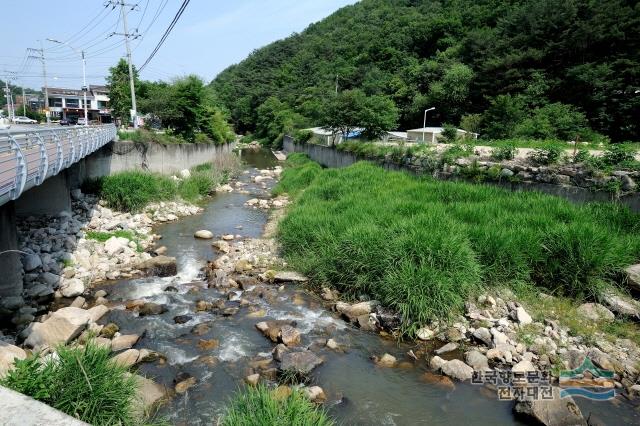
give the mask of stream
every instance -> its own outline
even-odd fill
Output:
[[[258,169],[276,166],[277,162],[268,151],[246,151],[241,154],[247,168],[238,178],[249,193],[219,193],[208,200],[201,214],[158,226],[154,231],[163,237],[157,244],[168,247],[168,255],[177,257],[178,276],[165,278],[146,278],[118,281],[102,286],[108,292],[112,310],[102,322],[114,322],[119,325],[121,334],[143,334],[136,347],[157,351],[166,357],[166,362],[142,363],[139,372],[172,390],[176,377],[185,373],[195,378],[197,383],[182,394],[175,395],[160,409],[159,418],[178,425],[214,425],[232,394],[242,386],[252,364],[269,357],[274,345],[255,328],[256,322],[270,320],[295,320],[302,335],[302,346],[310,346],[325,362],[312,372],[313,383],[322,387],[327,397],[326,408],[339,424],[378,425],[420,425],[519,424],[512,415],[512,402],[498,402],[494,391],[464,383],[456,383],[454,389],[425,381],[424,374],[428,369],[425,359],[414,363],[406,354],[412,347],[353,327],[325,308],[322,299],[290,283],[273,298],[257,299],[258,307],[267,314],[262,318],[248,317],[246,308],[241,307],[237,314],[225,317],[208,312],[195,312],[195,301],[228,298],[219,289],[208,288],[200,269],[217,255],[209,240],[198,240],[193,237],[195,230],[206,229],[216,234],[238,234],[244,237],[260,237],[268,217],[267,211],[245,207],[244,202],[252,198],[266,198],[274,182],[269,180],[266,188],[251,182],[251,176],[258,174]],[[607,424],[634,423],[635,410],[617,407],[612,419],[612,404],[591,402],[580,398],[578,402],[586,419],[592,410]],[[126,301],[139,299],[167,305],[168,311],[160,315],[141,317],[125,308]],[[369,357],[384,353],[395,355],[406,368],[378,368]],[[343,352],[334,351],[314,342],[331,337],[347,349]],[[219,346],[205,350],[198,347],[200,339],[219,339]],[[191,332],[194,326],[206,322],[210,327],[206,334],[196,335]],[[187,323],[176,324],[173,318],[178,315],[192,316]],[[169,286],[177,287],[177,292],[164,291]]]

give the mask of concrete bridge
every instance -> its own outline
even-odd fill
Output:
[[[17,244],[16,213],[23,215],[54,214],[71,210],[70,177],[75,173],[80,161],[116,138],[117,131],[114,124],[107,125],[63,127],[36,127],[25,129],[0,132],[0,297],[19,296],[22,291],[22,268]]]

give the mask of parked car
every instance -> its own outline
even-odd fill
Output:
[[[69,126],[75,124],[69,119],[60,119],[59,122],[60,125],[63,126]]]
[[[84,117],[81,117],[77,119],[77,125],[83,125],[88,124],[85,119]]]
[[[37,120],[31,119],[25,116],[16,116],[13,120],[14,123],[17,124],[37,124],[38,122]]]
[[[6,118],[0,117],[0,130],[6,130],[10,129],[11,125],[9,121]]]

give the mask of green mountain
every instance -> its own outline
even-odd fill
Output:
[[[546,136],[546,128],[565,128],[570,135],[574,124],[586,118],[590,128],[615,140],[640,140],[640,2],[632,0],[363,0],[356,4],[345,7],[303,31],[254,51],[248,58],[220,73],[211,84],[219,99],[228,108],[237,131],[263,133],[259,107],[272,96],[269,105],[287,109],[288,123],[295,122],[311,125],[321,122],[324,101],[338,90],[360,89],[368,95],[385,95],[394,101],[400,112],[398,127],[403,129],[421,126],[424,108],[437,107],[429,119],[430,124],[451,123],[473,127],[492,137],[510,137],[515,135]]]

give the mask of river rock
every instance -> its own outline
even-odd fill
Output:
[[[436,371],[440,371],[441,369],[447,361],[438,356],[433,356],[430,361],[430,368]]]
[[[512,372],[516,373],[525,373],[529,372],[536,371],[536,369],[534,365],[531,361],[527,359],[524,359],[512,366]]]
[[[62,283],[60,287],[61,293],[63,297],[69,298],[78,296],[84,292],[85,288],[84,284],[81,280],[76,278],[70,279],[65,279]]]
[[[453,351],[457,349],[459,345],[455,343],[451,342],[450,342],[441,347],[434,352],[438,355],[439,355]]]
[[[40,278],[40,281],[49,286],[53,286],[54,287],[58,285],[61,279],[59,275],[54,274],[50,272],[44,272],[44,273],[40,275],[39,280]]]
[[[286,345],[282,344],[277,344],[279,345],[276,345],[272,352],[273,356],[273,359],[280,362],[282,361],[282,357],[285,353],[289,351],[289,349]]]
[[[331,339],[328,339],[326,343],[326,347],[331,348],[329,349],[335,350],[339,349],[339,345],[337,343],[334,339],[330,338]]]
[[[461,361],[456,359],[447,361],[441,368],[441,371],[446,375],[457,380],[463,381],[472,379],[473,373],[473,368]]]
[[[129,349],[116,355],[112,359],[112,361],[125,367],[131,367],[137,363],[140,355],[140,351],[136,349]]]
[[[247,260],[245,259],[241,259],[236,262],[235,261],[234,268],[235,272],[240,273],[241,273],[252,270],[254,266]]]
[[[183,324],[189,322],[193,317],[189,315],[178,315],[173,317],[174,323],[179,324]]]
[[[128,247],[129,241],[127,238],[121,237],[111,236],[104,244],[104,249],[106,253],[110,258],[121,253]]]
[[[305,396],[311,401],[315,403],[320,403],[326,401],[326,396],[323,390],[320,386],[311,386],[303,389]]]
[[[485,371],[490,370],[488,363],[488,357],[483,354],[477,350],[472,350],[464,354],[466,363],[470,366],[476,371]]]
[[[200,336],[205,334],[210,331],[210,326],[206,323],[199,323],[201,324],[197,324],[191,329],[191,333],[197,336]]]
[[[378,303],[377,301],[367,301],[358,303],[352,305],[344,302],[337,302],[335,306],[336,311],[346,317],[350,322],[355,322],[359,316],[366,315],[370,314]]]
[[[137,342],[140,336],[131,334],[132,335],[121,335],[112,339],[111,344],[111,351],[117,352],[126,349],[132,348]]]
[[[109,294],[104,290],[102,289],[95,292],[94,295],[95,298],[105,297]]]
[[[260,378],[260,374],[255,373],[257,374],[252,374],[246,377],[245,380],[246,383],[252,386],[257,386],[258,383]]]
[[[577,314],[587,320],[596,322],[601,321],[605,321],[609,322],[614,320],[615,316],[611,311],[604,306],[600,304],[596,303],[584,303],[577,308]]]
[[[149,259],[138,265],[138,269],[145,271],[148,275],[153,276],[164,277],[173,276],[177,274],[177,265],[175,257],[170,257],[161,255]]]
[[[449,377],[427,371],[421,376],[421,380],[429,384],[435,385],[442,388],[446,390],[455,390],[455,384]]]
[[[141,419],[145,412],[146,413],[150,412],[153,407],[166,396],[166,389],[162,386],[149,379],[146,378],[139,375],[133,375],[137,386],[134,411],[136,412]]]
[[[190,377],[186,379],[179,382],[175,385],[175,392],[179,394],[181,394],[185,393],[188,389],[196,384],[196,380],[194,377]]]
[[[559,388],[553,387],[553,399],[548,399],[528,400],[521,396],[514,406],[514,411],[516,415],[535,423],[547,426],[574,426],[587,424],[579,408],[571,397],[561,398]]]
[[[289,325],[282,325],[280,333],[280,339],[282,343],[289,347],[294,346],[300,344],[300,339],[301,335],[298,329]]]
[[[200,230],[195,232],[194,237],[200,239],[213,239],[214,235],[211,231],[205,230]]]
[[[219,345],[219,340],[215,339],[207,339],[209,340],[204,339],[200,339],[197,345],[199,349],[204,351],[207,350],[212,350],[218,347]]]
[[[96,322],[99,320],[111,310],[106,306],[104,305],[97,305],[87,310],[87,313],[89,313],[91,322]]]
[[[9,370],[13,368],[14,362],[17,359],[22,360],[26,359],[27,355],[24,350],[16,346],[12,345],[0,340],[0,378],[4,377]]]
[[[517,322],[523,325],[531,324],[533,321],[532,317],[530,316],[522,306],[518,306],[520,307],[517,307],[514,314],[514,318],[515,318]]]
[[[60,344],[66,344],[79,335],[85,328],[91,319],[91,315],[85,311],[79,308],[67,307],[54,312],[47,320],[41,323],[32,323],[28,330],[28,336],[24,344],[27,348],[32,348],[37,351],[47,346],[52,348]]]
[[[70,305],[72,307],[82,308],[84,305],[86,301],[84,297],[80,296],[77,296]]]
[[[212,246],[222,253],[228,254],[230,251],[230,245],[227,241],[221,240],[219,240],[212,243]]]
[[[167,311],[166,305],[162,304],[158,304],[151,302],[145,302],[139,309],[139,315],[142,316],[155,315],[159,315]]]
[[[473,337],[490,347],[491,347],[493,342],[491,333],[488,328],[482,327],[478,327],[473,333]]]
[[[287,352],[282,355],[282,359],[280,369],[283,370],[292,371],[304,375],[308,374],[324,361],[311,351],[299,351],[297,352]]]
[[[309,281],[307,277],[303,275],[293,271],[277,271],[273,277],[273,281],[278,282],[304,282]]]
[[[635,264],[625,269],[627,276],[627,285],[632,289],[636,291],[640,291],[640,264]]]
[[[397,361],[396,357],[393,356],[387,353],[386,352],[383,356],[378,359],[374,360],[377,366],[390,368],[395,367]]]
[[[110,324],[105,325],[100,332],[100,336],[110,339],[115,335],[115,333],[119,331],[119,327],[117,324],[113,323],[108,323]]]
[[[602,296],[602,301],[610,310],[617,314],[631,317],[640,318],[640,304],[634,300],[611,291],[607,291]]]

